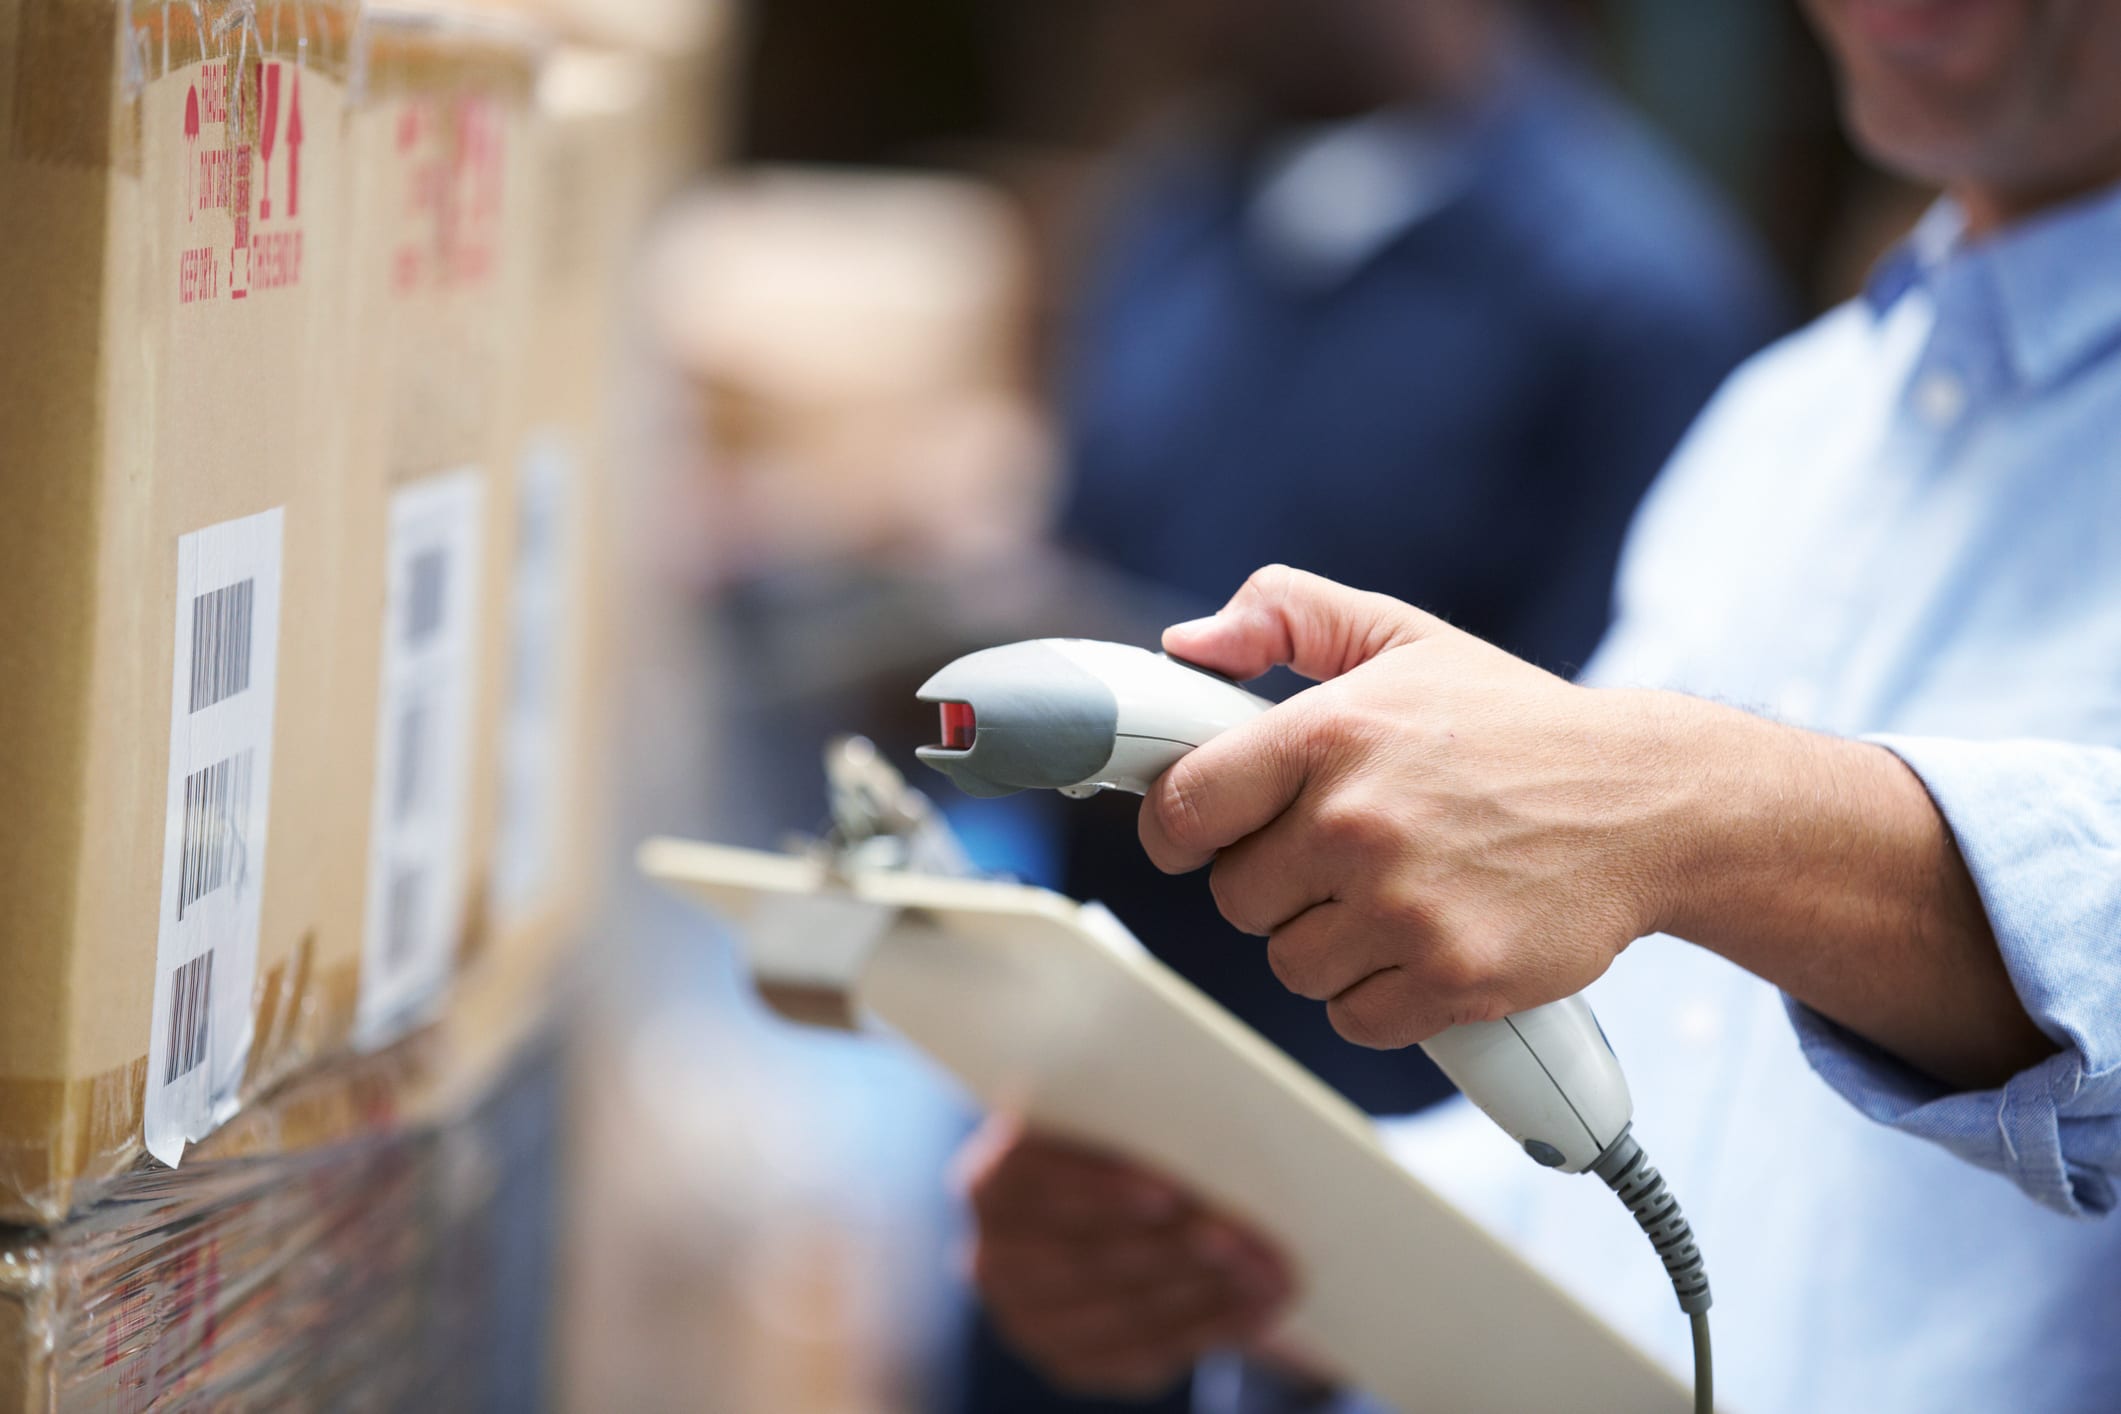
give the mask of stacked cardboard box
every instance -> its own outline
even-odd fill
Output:
[[[638,161],[602,161],[603,145],[642,123],[622,65],[593,82],[540,86],[550,54],[538,32],[487,14],[346,0],[205,0],[182,6],[118,6],[101,0],[0,0],[0,407],[0,741],[0,896],[0,1221],[52,1225],[83,1208],[149,1152],[170,1164],[282,1082],[387,1046],[443,1013],[454,981],[485,969],[471,1007],[535,1012],[540,982],[587,911],[594,844],[595,644],[603,640],[601,473],[610,455],[600,383],[617,251],[643,206]],[[247,1154],[286,1147],[281,1129],[237,1123]],[[308,1138],[322,1143],[337,1122],[317,1111]]]
[[[492,1072],[466,1103],[420,1122],[369,1127],[326,1147],[246,1159],[205,1152],[176,1173],[148,1170],[128,1177],[88,1215],[52,1232],[0,1237],[0,1409],[36,1414],[67,1410],[220,1409],[524,1409],[538,1406],[551,1295],[558,1070],[553,1047],[540,1041]],[[373,1057],[316,1077],[254,1109],[261,1123],[301,1131],[323,1112],[362,1105],[364,1092],[397,1093],[405,1072]]]

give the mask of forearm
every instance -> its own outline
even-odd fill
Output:
[[[1668,693],[1633,694],[1666,762],[1652,836],[1660,863],[1658,928],[1717,952],[1937,1079],[1973,1089],[1995,1085],[2056,1050],[2028,1017],[2010,981],[1978,893],[1942,816],[1915,775],[1886,749],[1790,728],[1740,711]]]

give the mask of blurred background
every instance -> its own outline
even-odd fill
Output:
[[[629,281],[626,397],[629,623],[615,852],[579,1015],[566,1193],[563,1390],[569,1408],[1008,1412],[1079,1408],[1016,1368],[976,1320],[960,1281],[947,1159],[975,1116],[893,1044],[796,1031],[761,1010],[711,925],[628,874],[630,845],[652,831],[769,847],[825,824],[819,750],[833,733],[861,730],[903,766],[933,730],[911,693],[940,662],[987,643],[1058,632],[1151,642],[1161,625],[1212,609],[1253,565],[1279,559],[1403,595],[1560,670],[1580,664],[1602,625],[1613,558],[1634,502],[1715,383],[1743,356],[1853,290],[1927,198],[1868,169],[1842,141],[1823,58],[1788,0],[1555,0],[1511,6],[1443,0],[775,0],[727,15],[709,84],[702,167],[656,216]],[[981,865],[1109,901],[1162,954],[1373,1111],[1410,1110],[1437,1094],[1418,1059],[1351,1058],[1217,920],[1198,881],[1157,881],[1135,858],[1128,806],[965,803],[936,793]]]

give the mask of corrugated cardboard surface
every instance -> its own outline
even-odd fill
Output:
[[[339,140],[353,9],[319,0],[122,8],[102,0],[0,0],[0,279],[0,562],[9,566],[0,621],[0,797],[10,801],[0,865],[0,955],[0,1217],[50,1221],[72,1204],[76,1181],[109,1177],[136,1155],[160,901],[178,536],[277,506],[285,509],[275,764],[258,973],[275,1006],[254,1061],[303,1042],[333,980],[313,962],[316,888],[335,646],[314,628],[335,618],[337,332],[325,294],[339,284]],[[298,68],[305,125],[300,208],[255,233],[295,240],[238,301],[225,274],[201,280],[186,252],[229,252],[236,240],[236,210],[198,200],[200,132],[187,130],[186,95],[249,82],[265,61]]]

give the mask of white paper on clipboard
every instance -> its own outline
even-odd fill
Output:
[[[861,945],[836,949],[830,983],[847,987],[850,1013],[876,1019],[951,1072],[983,1103],[1015,1109],[1034,1127],[1137,1158],[1273,1237],[1298,1267],[1301,1288],[1285,1333],[1374,1396],[1402,1410],[1468,1414],[1685,1414],[1690,1393],[1662,1367],[1393,1161],[1366,1116],[1151,956],[1104,910],[1023,885],[879,872],[834,879],[821,861],[660,839],[639,852],[644,873],[742,923],[766,902],[785,956],[789,899],[822,894],[865,920]]]

